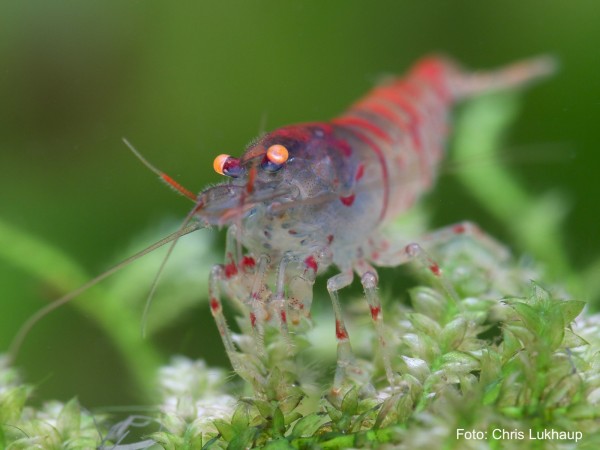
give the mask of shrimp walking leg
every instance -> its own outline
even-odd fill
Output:
[[[415,260],[436,277],[443,288],[456,303],[460,300],[449,281],[443,275],[439,265],[423,248],[420,244],[415,242],[407,245],[395,244],[385,240],[374,245],[374,249],[371,253],[371,259],[375,265],[394,267]],[[465,236],[475,241],[490,252],[499,260],[506,260],[510,255],[507,249],[473,223],[464,221],[440,229],[422,236],[418,241],[428,247],[446,244],[459,236]]]
[[[508,249],[474,223],[469,221],[464,221],[452,225],[446,226],[423,236],[420,240],[425,246],[429,243],[435,245],[443,244],[459,236],[465,236],[475,241],[483,247],[490,251],[499,261],[506,261],[510,256]]]
[[[420,244],[414,242],[407,245],[391,243],[385,240],[384,250],[378,249],[371,253],[371,261],[378,266],[394,267],[405,264],[412,261],[416,261],[423,267],[427,269],[438,281],[443,289],[452,300],[458,304],[460,299],[449,281],[443,276],[442,271],[439,265],[423,248]]]
[[[226,283],[227,279],[225,275],[223,266],[219,265],[215,265],[211,271],[209,281],[210,309],[223,342],[225,350],[235,371],[253,384],[264,385],[266,380],[250,362],[245,360],[235,347],[232,334],[227,324],[223,311],[222,304],[220,298],[220,291],[219,287],[220,283]]]
[[[388,382],[391,386],[396,385],[394,375],[391,363],[391,359],[386,344],[383,323],[383,313],[379,296],[377,292],[378,278],[376,270],[372,266],[362,260],[355,270],[360,277],[361,282],[370,311],[372,320],[379,342],[382,359]]]
[[[248,314],[256,354],[261,358],[265,358],[264,341],[264,330],[263,325],[269,316],[265,305],[270,297],[270,292],[265,283],[265,279],[269,266],[269,256],[263,255],[256,260],[250,255],[241,255],[237,239],[237,231],[235,227],[231,227],[227,235],[225,260],[228,262],[224,265],[223,281],[228,296],[244,314]]]
[[[287,317],[288,313],[287,303],[285,297],[285,292],[286,270],[293,259],[288,254],[281,259],[278,269],[275,295],[270,304],[276,318],[279,322],[279,328],[291,354],[293,348],[293,344],[289,334],[288,323]]]
[[[327,283],[327,287],[332,303],[335,320],[335,330],[337,342],[337,364],[334,378],[333,391],[335,393],[339,391],[343,383],[350,374],[349,371],[353,371],[353,375],[362,375],[362,371],[356,366],[356,360],[349,340],[349,336],[347,330],[343,317],[338,292],[339,290],[350,285],[354,278],[352,268],[328,279]]]
[[[266,309],[266,302],[269,297],[268,289],[265,283],[265,278],[269,263],[269,259],[266,255],[262,255],[259,259],[257,264],[256,271],[253,277],[251,292],[246,302],[250,310],[249,317],[257,353],[260,358],[264,358],[266,355],[264,347],[264,329],[263,325],[266,321],[268,316]]]

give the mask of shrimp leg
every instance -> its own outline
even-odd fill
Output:
[[[443,279],[440,267],[428,254],[420,244],[431,247],[447,243],[459,236],[465,236],[475,241],[484,248],[491,252],[498,260],[503,261],[510,257],[510,253],[505,247],[488,234],[483,231],[474,223],[465,221],[444,227],[422,236],[415,242],[405,245],[401,243],[395,243],[385,239],[378,242],[374,240],[370,241],[371,246],[370,259],[376,266],[393,267],[415,260],[428,269],[433,275],[437,277],[444,288],[454,299],[458,299],[451,286]]]
[[[448,242],[458,236],[465,236],[475,241],[483,247],[490,251],[499,261],[506,261],[510,256],[508,249],[474,223],[469,221],[465,221],[447,226],[422,236],[420,240],[423,244],[431,243],[436,244],[442,244]]]
[[[348,270],[332,277],[327,280],[327,287],[331,300],[333,308],[335,320],[335,331],[337,342],[337,363],[333,386],[333,390],[339,390],[346,376],[346,368],[355,364],[355,358],[350,344],[349,337],[342,314],[338,291],[343,288],[349,286],[353,280],[353,270]]]
[[[278,268],[276,283],[276,292],[270,303],[271,308],[274,310],[274,314],[279,323],[280,331],[287,345],[290,354],[293,354],[293,344],[289,332],[287,314],[288,316],[288,302],[286,302],[285,295],[286,271],[294,258],[291,254],[286,254],[280,261]],[[308,288],[311,292],[312,285]]]
[[[377,292],[378,280],[377,271],[369,264],[361,259],[354,269],[359,276],[370,311],[373,323],[378,339],[384,368],[388,382],[392,387],[396,385],[394,374],[391,363],[391,358],[386,345],[383,324],[383,312],[380,299]]]
[[[228,282],[223,265],[215,265],[211,271],[209,281],[210,308],[223,342],[225,349],[233,368],[238,374],[257,387],[264,386],[266,382],[265,378],[249,360],[244,359],[243,355],[238,352],[235,347],[232,334],[227,324],[223,311],[220,295],[219,284]]]
[[[363,382],[367,382],[366,375],[363,369],[358,366],[350,343],[349,336],[343,317],[339,298],[338,291],[348,286],[352,283],[354,277],[354,273],[352,269],[348,269],[328,279],[327,283],[327,287],[331,300],[333,308],[335,320],[335,331],[337,343],[337,360],[333,386],[331,392],[335,397],[341,392],[343,384],[348,378],[357,379]]]

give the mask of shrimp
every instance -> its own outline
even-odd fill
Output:
[[[137,156],[165,182],[195,203],[180,230],[123,263],[171,241],[170,252],[180,236],[205,226],[227,227],[225,263],[214,266],[209,276],[209,305],[231,364],[238,374],[259,389],[266,384],[265,368],[262,364],[264,326],[273,323],[290,346],[290,329],[309,316],[316,277],[332,266],[339,272],[327,280],[327,288],[333,307],[337,345],[337,361],[332,392],[339,392],[344,382],[363,375],[354,358],[338,292],[352,283],[355,275],[360,279],[381,349],[382,360],[389,385],[396,385],[396,376],[385,343],[381,302],[377,292],[378,278],[376,267],[396,266],[415,260],[437,278],[450,297],[458,299],[438,265],[417,242],[407,243],[388,238],[384,231],[386,225],[405,212],[432,186],[442,159],[448,134],[451,108],[459,101],[487,91],[516,87],[553,72],[552,58],[544,57],[520,62],[494,72],[466,72],[445,58],[433,56],[419,61],[406,76],[376,87],[341,115],[329,121],[286,126],[267,133],[251,144],[240,157],[219,154],[214,162],[215,170],[230,180],[206,189],[195,195],[149,163],[126,142]],[[222,293],[247,313],[258,360],[250,360],[240,351],[228,326],[222,307]],[[447,227],[422,237],[421,243],[445,241],[458,234],[469,234],[500,253],[506,251],[472,224],[466,222]],[[26,326],[25,331],[43,315],[114,272],[113,268],[34,316]]]
[[[199,195],[197,217],[209,224],[229,227],[225,266],[215,266],[210,275],[210,307],[233,367],[248,380],[263,380],[261,371],[248,365],[239,356],[222,312],[220,289],[246,306],[256,341],[260,343],[262,322],[276,321],[285,337],[290,323],[295,324],[310,311],[313,285],[317,276],[333,265],[340,272],[326,281],[333,307],[338,354],[334,385],[336,391],[352,372],[358,372],[343,317],[338,292],[352,283],[355,273],[360,279],[382,351],[383,363],[388,381],[393,386],[395,379],[390,357],[386,352],[382,326],[383,314],[377,290],[378,278],[375,266],[396,266],[416,259],[439,279],[450,296],[457,297],[442,276],[440,268],[417,243],[400,243],[387,239],[381,229],[408,209],[431,187],[444,154],[444,146],[448,133],[451,107],[461,100],[486,91],[516,87],[553,71],[553,61],[547,57],[521,62],[492,73],[464,73],[454,63],[439,57],[429,57],[419,62],[406,76],[378,87],[354,104],[342,115],[328,122],[291,125],[270,132],[248,147],[240,158],[220,154],[215,160],[215,171],[231,178],[231,182],[211,187]],[[448,240],[452,235],[468,233],[501,253],[505,250],[470,223],[461,223],[423,237],[423,241]],[[275,289],[271,290],[265,282],[270,272],[275,272]]]

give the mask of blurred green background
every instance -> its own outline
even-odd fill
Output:
[[[495,67],[520,58],[548,52],[560,59],[560,73],[526,93],[522,112],[507,140],[507,148],[535,156],[533,164],[515,163],[513,169],[534,196],[553,191],[564,197],[569,210],[563,231],[573,267],[584,271],[600,253],[597,218],[600,166],[598,120],[600,109],[600,6],[596,0],[561,2],[509,0],[495,2],[467,1],[266,1],[100,2],[38,1],[2,2],[0,10],[0,219],[23,233],[49,243],[72,259],[89,276],[99,273],[132,250],[130,243],[148,230],[162,226],[162,234],[174,230],[191,205],[160,184],[127,150],[120,140],[126,135],[148,159],[194,191],[220,179],[212,171],[212,159],[220,152],[239,154],[262,127],[268,130],[289,123],[330,119],[369,89],[382,76],[403,72],[418,58],[435,51],[444,52],[471,68]],[[140,393],[115,348],[87,314],[67,306],[45,318],[28,337],[17,362],[28,381],[38,385],[38,399],[79,397],[86,406],[131,404],[142,401]],[[0,261],[0,348],[5,349],[21,323],[43,304],[61,293],[4,256]],[[228,364],[205,303],[151,338],[164,356],[177,353],[206,358],[211,364]],[[450,177],[445,177],[427,201],[434,213],[432,228],[470,218],[510,245],[510,236]],[[155,265],[137,282],[142,298],[150,286]],[[223,240],[217,231],[200,231],[208,236],[201,246]],[[39,254],[22,249],[21,258],[34,260]],[[198,267],[195,275],[205,281],[207,270]],[[187,293],[199,300],[206,297],[205,291]],[[561,153],[559,164],[543,155]],[[221,261],[219,255],[201,266]],[[174,221],[165,227],[165,217]]]

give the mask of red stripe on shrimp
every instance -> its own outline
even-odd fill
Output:
[[[351,112],[361,112],[380,117],[389,122],[390,126],[397,128],[401,132],[408,134],[411,140],[411,127],[406,116],[398,106],[381,97],[370,96],[357,103],[351,110]],[[404,158],[392,149],[393,156],[392,158],[401,169],[404,164]],[[426,164],[422,157],[417,157],[420,165]],[[400,141],[396,141],[394,145],[399,145]],[[419,153],[417,148],[417,154]]]
[[[354,127],[349,127],[339,124],[339,119],[335,119],[333,122],[340,125],[354,135],[361,141],[369,146],[373,150],[377,157],[381,167],[382,175],[383,192],[382,195],[382,210],[380,214],[379,221],[383,220],[388,209],[389,199],[389,173],[384,153],[380,146],[365,134],[359,131]]]
[[[389,134],[379,127],[370,121],[360,117],[357,117],[345,115],[343,116],[332,120],[332,123],[345,126],[349,125],[359,127],[367,130],[373,134],[387,143],[392,145],[393,140]]]
[[[385,103],[388,103],[384,99],[376,97],[370,97],[365,99],[354,107],[353,110],[365,111],[382,117],[403,131],[410,131],[408,122],[398,112],[388,107]]]
[[[448,72],[453,68],[450,64],[442,59],[434,57],[430,57],[420,61],[412,71],[411,75],[416,78],[423,79],[438,95],[444,103],[448,103],[451,99],[451,94],[448,88],[447,82]]]
[[[388,100],[397,106],[409,116],[408,130],[413,140],[415,147],[418,151],[422,151],[422,143],[419,131],[419,125],[421,121],[420,115],[410,99],[409,101],[402,92],[401,87],[390,87],[377,88],[374,95]]]
[[[428,149],[425,149],[421,134],[423,124],[421,114],[414,103],[419,100],[419,92],[418,87],[413,84],[408,83],[405,79],[393,85],[377,88],[374,93],[373,97],[382,99],[391,103],[405,113],[408,117],[408,133],[412,139],[415,150],[420,156],[420,164],[424,179],[431,180],[431,169],[428,162],[425,159],[425,155]]]

